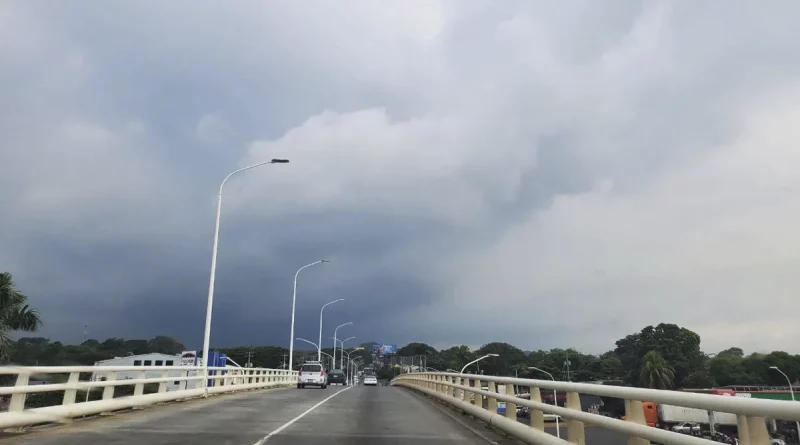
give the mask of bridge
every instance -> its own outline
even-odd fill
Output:
[[[296,389],[297,371],[255,368],[149,367],[0,367],[0,375],[8,384],[0,388],[0,395],[9,399],[7,411],[0,413],[0,427],[5,431],[0,443],[33,445],[144,444],[227,444],[248,445],[275,444],[499,444],[522,443],[547,445],[586,444],[607,445],[618,444],[711,445],[712,441],[647,425],[642,401],[703,409],[713,416],[734,415],[740,445],[773,445],[768,430],[769,419],[800,421],[800,403],[613,386],[441,372],[400,374],[387,387],[337,386],[324,389]],[[627,417],[623,420],[586,412],[580,401],[581,393],[623,399]],[[542,392],[555,390],[567,394],[565,408],[542,403]],[[57,394],[58,404],[34,407],[30,401],[40,394]],[[557,429],[544,421],[552,414],[566,420]],[[517,418],[517,405],[531,409],[529,419]],[[499,388],[516,388],[505,395]],[[504,413],[496,408],[505,403]]]

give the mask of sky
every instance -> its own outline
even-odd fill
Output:
[[[44,320],[40,335],[66,342],[81,342],[86,324],[91,338],[174,336],[193,349],[202,345],[217,192],[224,177],[236,169],[279,157],[292,162],[259,167],[232,177],[224,188],[211,346],[288,344],[294,274],[299,267],[325,257],[332,262],[304,269],[299,275],[295,335],[317,341],[320,305],[344,297],[325,311],[325,344],[336,325],[351,321],[338,335],[397,345],[419,340],[440,348],[503,341],[527,349],[574,348],[594,354],[613,349],[615,340],[659,322],[673,322],[697,332],[707,353],[738,345],[748,351],[798,351],[800,291],[800,126],[800,3],[792,0],[707,2],[474,0],[212,1],[126,2],[21,0],[0,2],[0,269],[10,272]]]

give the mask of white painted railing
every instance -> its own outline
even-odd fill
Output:
[[[248,368],[210,367],[208,377],[203,376],[203,367],[187,366],[83,366],[21,367],[5,366],[0,368],[0,375],[15,377],[15,386],[0,386],[0,396],[9,399],[7,412],[0,412],[0,429],[55,422],[64,422],[73,418],[173,401],[202,397],[213,394],[296,385],[297,372],[263,368]],[[63,392],[60,403],[50,406],[26,408],[26,398],[31,393]],[[132,395],[115,394],[117,387],[133,387]],[[101,399],[89,401],[89,393],[102,387]],[[154,392],[145,395],[145,385],[158,385]],[[81,374],[91,374],[90,380],[81,380]],[[79,390],[84,394],[81,398],[77,398]],[[31,384],[32,380],[41,382],[41,384]],[[51,383],[59,379],[64,383]]]
[[[391,385],[411,388],[451,405],[528,444],[559,445],[570,443],[582,445],[586,443],[584,425],[589,424],[608,429],[629,436],[628,445],[649,445],[649,441],[667,445],[711,445],[719,442],[647,426],[642,401],[702,409],[707,411],[737,414],[738,445],[772,445],[766,423],[767,419],[800,421],[800,403],[648,389],[590,384],[451,373],[413,373],[401,375],[392,380]],[[626,418],[622,420],[581,411],[580,393],[625,400]],[[544,432],[544,413],[561,416],[567,420],[568,442]],[[542,403],[540,391],[545,389],[566,392],[566,408]],[[513,395],[496,393],[496,384],[526,388],[530,395],[530,400]],[[530,424],[518,423],[516,409],[517,405],[530,407]],[[497,413],[497,401],[506,402],[506,414],[502,415]],[[481,389],[481,382],[488,382],[488,390]],[[487,408],[483,407],[484,396],[488,401]]]

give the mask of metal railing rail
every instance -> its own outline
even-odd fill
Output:
[[[553,445],[567,443],[544,432],[544,413],[558,415],[567,419],[568,442],[585,445],[584,424],[599,426],[629,436],[628,445],[648,445],[650,441],[666,445],[708,445],[717,442],[647,426],[642,405],[644,401],[736,414],[740,445],[771,445],[765,419],[800,420],[800,404],[771,400],[762,400],[714,395],[614,386],[453,373],[412,373],[398,376],[392,381],[392,385],[408,387],[426,394],[464,411],[527,443]],[[619,398],[625,401],[626,421],[581,411],[579,394],[587,394]],[[566,393],[566,408],[542,403],[540,390],[560,390]],[[497,383],[529,388],[530,400],[496,392]],[[529,426],[516,421],[516,406],[528,406],[531,410]],[[497,400],[506,402],[506,415],[497,414]],[[481,389],[481,381],[488,382],[488,390]],[[487,408],[483,408],[484,396],[488,400]]]
[[[204,375],[203,367],[195,366],[62,366],[48,367],[40,366],[28,367],[4,366],[0,369],[0,375],[16,375],[14,386],[0,386],[0,396],[10,397],[7,412],[0,412],[0,429],[55,422],[66,422],[73,418],[173,401],[183,400],[215,394],[296,385],[297,372],[264,368],[209,367],[209,376]],[[60,404],[36,408],[26,408],[27,395],[47,392],[64,392]],[[116,387],[133,387],[133,395],[115,397]],[[88,401],[89,392],[96,388],[102,388],[102,399]],[[65,383],[46,383],[54,375],[68,375]],[[145,395],[145,385],[158,384],[157,392]],[[86,391],[86,400],[76,400],[78,391]],[[46,381],[41,384],[30,385],[31,377]],[[81,374],[91,374],[90,380],[80,380]],[[194,382],[195,388],[190,388],[190,382]]]

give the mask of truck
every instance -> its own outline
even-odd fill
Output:
[[[653,402],[643,402],[642,404],[646,423],[650,426],[662,428],[671,428],[678,425],[687,423],[703,425],[709,425],[709,412],[705,410],[701,409],[661,404],[657,404]],[[726,426],[737,426],[737,417],[735,414],[722,412],[714,412],[714,422],[715,426],[723,425]]]

